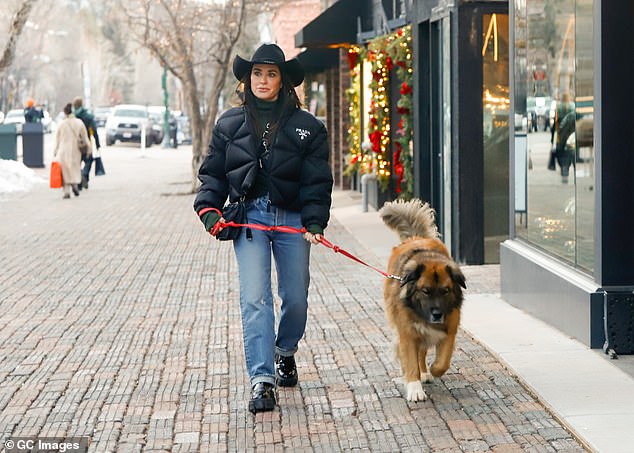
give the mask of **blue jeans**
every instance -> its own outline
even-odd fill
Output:
[[[289,357],[296,352],[298,343],[304,334],[307,316],[308,301],[310,244],[299,234],[261,231],[243,228],[240,237],[233,241],[239,269],[240,291],[240,303],[246,364],[252,386],[260,382],[275,384],[274,353]],[[302,228],[300,213],[289,211],[271,206],[267,195],[247,202],[247,223],[261,224],[269,226],[284,225]],[[271,285],[271,253],[275,260],[278,282],[278,294],[281,299],[281,304],[276,336],[274,303]]]
[[[83,176],[84,176],[86,180],[89,180],[90,172],[93,161],[92,153],[90,156],[82,155],[82,160],[85,164],[84,165],[81,172]]]

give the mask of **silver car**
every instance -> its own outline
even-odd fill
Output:
[[[145,146],[150,147],[153,143],[153,138],[152,121],[148,114],[147,108],[141,105],[123,104],[114,107],[109,115],[105,125],[106,139],[106,146],[114,145],[116,141],[141,143],[141,138],[145,136]]]

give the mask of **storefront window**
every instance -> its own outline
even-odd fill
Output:
[[[325,73],[320,73],[307,76],[304,91],[305,89],[305,102],[307,110],[309,111],[324,123],[326,119],[326,96],[325,91],[326,77]]]
[[[592,271],[594,259],[593,234],[594,208],[594,164],[592,143],[593,129],[592,0],[515,0],[515,116],[515,224],[516,235],[546,251],[587,271]],[[523,180],[525,187],[517,182]]]
[[[499,263],[499,244],[508,237],[508,210],[509,164],[508,156],[509,142],[509,41],[509,20],[507,14],[484,14],[482,18],[483,42],[482,52],[483,66],[483,83],[482,92],[483,114],[484,187],[484,252],[485,263]]]
[[[575,72],[576,86],[576,144],[577,148],[576,159],[576,177],[575,181],[576,195],[576,220],[577,230],[576,251],[577,263],[579,267],[592,271],[594,267],[594,219],[595,215],[594,178],[595,174],[593,137],[594,123],[594,111],[593,106],[594,94],[593,87],[594,81],[593,62],[593,0],[576,0],[576,68]]]

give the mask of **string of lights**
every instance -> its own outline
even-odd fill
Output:
[[[347,174],[360,173],[375,173],[382,189],[387,190],[392,175],[396,175],[396,191],[401,198],[411,198],[413,191],[412,158],[412,126],[411,122],[412,104],[412,76],[411,27],[407,26],[389,35],[376,38],[369,43],[367,49],[355,45],[348,50],[348,58],[351,74],[351,87],[347,92],[349,108],[349,119],[348,140],[349,150]],[[369,121],[367,128],[367,146],[361,140],[361,122],[360,99],[366,89],[370,92],[369,104],[367,110]],[[389,87],[390,77],[395,75],[402,84],[400,90],[400,97],[397,102],[395,112],[391,111]],[[361,65],[364,61],[369,64],[372,77],[368,87],[361,87]],[[396,130],[391,133],[392,115],[401,115]]]

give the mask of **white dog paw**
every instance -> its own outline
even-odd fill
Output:
[[[415,381],[406,383],[407,396],[407,400],[416,402],[417,401],[425,401],[427,398],[427,396],[423,389],[420,381]]]
[[[433,380],[433,375],[430,373],[424,373],[421,375],[421,379],[422,383],[431,383]]]

